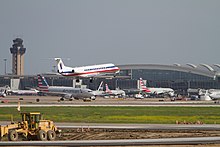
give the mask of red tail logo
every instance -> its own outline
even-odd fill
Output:
[[[40,91],[44,91],[47,92],[49,87],[45,79],[43,79],[45,78],[40,75],[38,75],[38,87]]]
[[[112,93],[107,84],[105,84],[106,88],[105,92],[108,93]]]
[[[152,92],[144,85],[142,78],[140,78],[140,85],[141,89],[140,87],[141,91],[143,91],[148,93]]]

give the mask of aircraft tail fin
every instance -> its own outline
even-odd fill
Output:
[[[146,86],[146,84],[145,86],[142,78],[140,78],[140,90],[148,93],[151,92]]]
[[[106,89],[105,92],[107,93],[111,93],[111,91],[108,86],[109,85],[105,84]]]
[[[99,91],[103,90],[102,83],[103,85],[103,81],[102,80],[97,90]]]
[[[40,91],[48,91],[49,86],[46,80],[42,75],[38,75],[38,87]]]
[[[57,63],[57,65],[58,73],[62,73],[65,67],[65,66],[61,58],[55,58],[55,60]]]

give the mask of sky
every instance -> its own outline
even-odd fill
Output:
[[[0,0],[0,75],[4,74],[5,70],[4,66],[5,64],[4,59],[7,59],[7,73],[11,73],[12,67],[10,49],[13,43],[13,39],[19,37],[24,40],[23,44],[26,49],[24,70],[26,75],[50,72],[57,63],[52,59],[56,57],[61,57],[66,65],[74,67],[77,66],[107,63],[111,62],[118,65],[123,64],[170,64],[177,63],[181,64],[192,63],[197,65],[201,63],[211,64],[220,64],[219,58],[220,52],[220,0]]]

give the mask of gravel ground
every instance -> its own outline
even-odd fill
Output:
[[[162,131],[154,130],[135,130],[128,129],[130,130],[122,129],[73,129],[62,129],[62,133],[60,138],[57,139],[60,140],[98,140],[127,139],[149,139],[166,138],[191,137],[205,137],[205,136],[209,137],[213,136],[218,136],[220,135],[220,131],[207,131],[199,130],[201,131],[187,130],[160,130]],[[197,144],[199,145],[151,145],[147,147],[196,147],[215,147],[220,146],[220,144],[207,144],[203,145]]]
[[[189,137],[206,137],[204,136],[211,137],[218,136],[220,135],[220,131],[216,131],[188,130],[142,130],[128,129],[130,130],[122,129],[83,129],[79,128],[81,129],[62,129],[62,132],[60,137],[59,140],[97,140],[126,139],[149,139],[166,138],[170,138]]]

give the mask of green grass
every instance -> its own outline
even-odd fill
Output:
[[[44,118],[52,120],[56,122],[72,122],[95,123],[143,123],[166,124],[175,124],[176,120],[181,121],[192,122],[201,121],[207,124],[211,124],[215,123],[220,124],[220,108],[216,107],[31,107],[33,108],[26,107],[22,107],[22,112],[40,112],[44,114]],[[14,116],[14,120],[19,120],[20,118],[19,114],[15,108],[0,108],[0,121],[10,120],[10,114]]]

